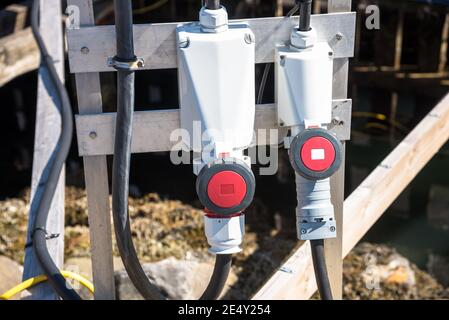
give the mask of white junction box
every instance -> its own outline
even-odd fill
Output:
[[[329,45],[325,42],[317,42],[313,46],[303,49],[299,49],[292,46],[280,46],[276,47],[275,64],[276,80],[275,93],[278,115],[278,123],[280,127],[289,126],[303,126],[307,127],[312,126],[322,126],[330,123],[332,119],[332,92],[333,70],[333,51]]]
[[[189,137],[183,137],[184,144],[191,150],[201,153],[206,147],[215,154],[230,153],[236,150],[242,150],[250,146],[253,136],[255,112],[255,37],[248,25],[244,23],[229,24],[228,28],[221,32],[212,33],[203,31],[199,22],[177,27],[178,51],[179,89],[181,116],[181,127],[189,132]]]

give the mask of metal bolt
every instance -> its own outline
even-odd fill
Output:
[[[293,270],[287,267],[283,266],[280,268],[280,271],[291,274],[293,274]]]
[[[255,42],[255,40],[253,34],[247,33],[246,35],[245,33],[244,39],[247,44],[253,44],[251,43]]]
[[[328,54],[330,58],[331,57],[333,56],[333,52],[331,51],[330,50]]]
[[[190,39],[188,37],[186,38],[180,39],[179,44],[178,42],[179,47],[184,49],[189,47],[190,43]]]
[[[144,61],[141,59],[139,59],[137,63],[138,68],[143,68],[145,65]]]
[[[93,131],[89,133],[89,137],[92,139],[98,138],[97,137],[97,133],[94,131]]]
[[[383,164],[381,164],[378,166],[384,169],[387,169],[388,170],[392,168],[392,166],[391,165],[382,163]]]
[[[343,125],[344,123],[343,119],[342,121],[338,116],[336,118],[335,116],[332,120],[332,124],[337,125]]]
[[[331,232],[335,232],[336,228],[333,226],[331,226],[330,229]]]
[[[285,55],[281,55],[280,58],[280,64],[281,66],[285,66],[286,55],[285,57]]]
[[[305,229],[301,229],[301,234],[304,234],[302,235],[306,234],[307,231]]]
[[[88,54],[90,51],[88,47],[82,47],[80,51],[84,54]]]
[[[336,34],[336,38],[338,42],[339,41],[343,39],[343,34],[339,32]]]

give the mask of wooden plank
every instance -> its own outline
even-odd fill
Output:
[[[343,212],[345,172],[345,157],[346,151],[345,142],[343,141],[342,155],[343,163],[341,167],[331,178],[331,196],[334,207],[337,231],[337,237],[333,239],[329,239],[325,240],[325,256],[333,297],[336,301],[342,299],[343,279],[343,271],[342,250],[344,233],[343,226],[344,215]],[[348,86],[349,60],[345,58],[335,60],[334,68],[333,95],[333,99],[343,99],[347,98]],[[328,1],[328,12],[342,12],[351,10],[351,0]]]
[[[60,106],[56,104],[57,96],[46,68],[42,67],[39,72],[35,139],[31,188],[31,200],[28,229],[27,242],[31,242],[31,237],[33,225],[36,216],[37,202],[42,196],[43,188],[48,177],[47,163],[53,155],[61,130],[61,118],[59,110]],[[64,80],[64,61],[63,40],[61,20],[54,18],[59,16],[61,11],[60,2],[50,3],[46,1],[40,0],[40,29],[49,53],[55,62],[55,67],[60,78]],[[64,260],[64,209],[65,173],[63,168],[48,216],[46,228],[49,234],[59,234],[60,236],[47,241],[48,250],[56,265],[62,268]],[[23,280],[42,274],[42,270],[32,247],[28,247],[25,252]],[[54,300],[60,299],[48,283],[43,283],[31,289],[29,299]]]
[[[116,71],[107,65],[107,58],[115,56],[115,28],[111,26],[98,26],[96,27],[85,27],[78,29],[71,29],[67,31],[70,68],[72,73],[91,72],[101,72]],[[177,67],[176,35],[175,30],[179,23],[165,23],[163,24],[142,24],[134,26],[135,49],[137,55],[145,59],[145,70],[152,69],[165,69]],[[317,31],[319,40],[327,41],[333,49],[336,57],[352,57],[354,52],[355,13],[336,13],[334,14],[313,15],[311,22]],[[256,63],[273,63],[275,44],[289,41],[292,27],[298,23],[298,16],[287,19],[280,17],[262,18],[244,20],[249,24],[256,36]],[[342,35],[341,40],[337,40],[337,32]]]
[[[339,12],[346,12],[351,11],[351,0],[328,0],[328,12],[334,12],[332,13]]]
[[[17,77],[38,68],[40,63],[40,54],[30,28],[28,28],[0,39],[0,46],[1,50],[0,55],[0,87]]]
[[[346,256],[351,250],[381,216],[408,185],[449,139],[449,95],[447,95],[390,154],[361,184],[344,202],[345,218],[343,222],[343,243],[342,258]],[[314,279],[310,247],[307,242],[301,244],[254,296],[253,299],[260,300],[299,299],[309,299],[316,290],[316,284]]]
[[[88,213],[90,237],[93,279],[95,289],[94,298],[100,300],[111,300],[115,299],[115,290],[112,243],[111,216],[109,197],[109,189],[108,180],[107,161],[105,156],[92,156],[83,158],[85,174],[85,180],[88,204]],[[102,113],[102,101],[99,73],[81,73],[75,75],[78,101],[78,109],[81,114]],[[90,26],[95,24],[93,9],[91,0],[69,0],[68,4],[79,8],[80,18],[79,22],[81,26]]]
[[[179,110],[175,109],[173,110],[143,111],[134,113],[132,148],[132,153],[158,152],[176,150],[175,145],[178,141],[171,141],[170,136],[172,132],[180,127],[180,121]],[[80,115],[76,116],[77,137],[78,141],[79,152],[80,156],[109,155],[113,153],[114,141],[113,141],[115,126],[115,113],[99,113],[91,115]],[[286,135],[286,130],[277,128],[276,106],[272,104],[267,105],[258,105],[256,109],[255,126],[255,130],[266,129],[268,138],[270,129],[280,129],[278,139],[270,142],[269,138],[266,139],[270,144],[277,145],[282,138]],[[349,139],[350,134],[351,108],[351,100],[334,100],[333,116],[341,121],[331,126],[331,130],[337,134],[341,140]]]
[[[28,12],[30,9],[32,2],[31,0],[27,0],[16,4],[11,4],[7,6],[7,7],[0,11],[0,38],[5,36],[22,30],[26,27]]]
[[[16,16],[15,20],[14,29],[15,32],[19,31],[24,29],[26,24],[28,12],[30,10],[31,2],[32,1],[28,1],[21,3],[17,4],[13,4],[7,7],[7,10],[14,12]]]

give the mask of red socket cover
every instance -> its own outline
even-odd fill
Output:
[[[302,147],[301,152],[301,159],[305,167],[313,171],[320,172],[327,170],[331,167],[335,160],[336,154],[335,149],[333,145],[330,141],[323,137],[317,136],[318,137],[313,137],[307,140]]]
[[[243,177],[237,173],[233,171],[221,171],[213,176],[210,180],[207,187],[207,193],[209,198],[212,203],[219,207],[224,208],[230,208],[235,207],[241,204],[245,197],[247,192],[247,186],[245,181]]]

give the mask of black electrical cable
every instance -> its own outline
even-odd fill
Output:
[[[232,261],[232,255],[229,254],[225,255],[217,255],[215,263],[214,270],[208,285],[206,289],[202,295],[199,300],[217,300],[219,297],[225,285],[231,269]]]
[[[324,251],[324,242],[323,238],[318,240],[310,240],[311,246],[312,256],[315,274],[318,290],[320,294],[322,300],[333,300],[332,293],[326,266]],[[299,26],[298,30],[307,32],[311,30],[311,22],[312,0],[299,0],[300,9],[300,13]]]
[[[333,300],[332,293],[327,271],[324,252],[324,239],[318,240],[311,240],[310,242],[315,275],[316,280],[318,289],[322,300]]]
[[[205,0],[205,7],[208,9],[212,10],[216,10],[220,9],[220,0]]]
[[[48,279],[49,283],[60,297],[67,300],[82,300],[76,292],[65,279],[49,254],[47,246],[47,232],[45,229],[49,212],[62,169],[70,149],[73,130],[73,124],[71,104],[66,90],[58,75],[54,65],[54,61],[48,52],[39,30],[39,18],[40,0],[35,0],[33,4],[31,16],[31,25],[33,34],[39,48],[41,55],[41,63],[46,69],[56,91],[60,105],[61,121],[61,133],[53,156],[49,161],[49,173],[44,186],[42,196],[38,201],[36,215],[32,228],[32,240],[33,248],[40,265]]]
[[[154,284],[148,278],[139,261],[132,239],[128,210],[129,178],[131,151],[132,121],[134,108],[134,88],[135,76],[134,71],[118,69],[118,94],[116,128],[112,181],[112,201],[113,217],[118,248],[126,270],[132,282],[141,295],[148,300],[165,300],[166,298]],[[124,62],[135,61],[132,26],[133,26],[131,1],[126,0],[115,0],[116,21],[117,53],[116,60]],[[201,299],[206,300],[217,299],[223,289],[230,271],[231,261],[231,255],[217,255],[214,270],[209,284]]]
[[[308,31],[311,29],[310,25],[312,6],[312,0],[300,0],[300,14],[299,27],[299,31]]]
[[[118,89],[116,126],[112,178],[112,209],[117,245],[125,268],[131,280],[141,295],[146,299],[165,299],[158,290],[149,280],[141,266],[136,253],[132,240],[128,210],[129,182],[129,176],[131,156],[131,145],[132,127],[134,107],[134,91],[135,75],[134,71],[130,70],[118,69],[117,84]],[[131,1],[125,0],[114,0],[115,9],[117,52],[116,60],[124,62],[131,62],[135,60],[133,37],[133,28],[132,5]]]

